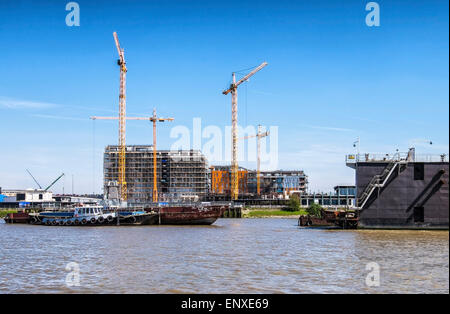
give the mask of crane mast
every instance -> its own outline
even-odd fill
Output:
[[[270,134],[269,131],[263,132],[262,133],[262,129],[261,125],[258,125],[258,131],[256,135],[247,136],[241,139],[247,139],[256,137],[257,139],[257,194],[260,195],[260,164],[261,148],[260,142],[261,138],[268,136]]]
[[[157,179],[157,161],[156,154],[157,150],[156,146],[157,142],[156,131],[156,122],[172,121],[175,119],[173,118],[165,118],[157,117],[156,113],[156,109],[154,109],[153,112],[153,116],[149,119],[153,124],[153,187],[152,200],[155,204],[156,203],[158,202],[158,198]]]
[[[237,90],[235,73],[232,74],[233,83],[234,87],[231,93],[232,97],[232,154],[231,177],[231,198],[235,201],[238,197],[239,191],[239,184],[238,169],[239,169],[237,157],[238,157],[238,146],[237,139],[238,133],[237,118],[238,120],[237,112],[238,108],[237,107]]]
[[[121,48],[119,42],[118,37],[116,32],[113,33],[115,42],[119,55],[118,64],[120,68],[120,78],[119,101],[119,153],[118,172],[118,176],[119,194],[122,201],[127,201],[127,186],[125,173],[126,159],[126,77],[127,69],[124,54],[124,49]]]
[[[238,126],[237,122],[238,118],[237,111],[238,111],[237,102],[237,87],[263,68],[267,65],[267,62],[263,62],[262,64],[257,67],[238,81],[236,83],[236,76],[234,72],[232,74],[232,82],[229,88],[221,93],[225,95],[231,93],[232,103],[232,152],[231,175],[231,199],[236,200],[239,194],[238,171],[239,166],[238,165]]]

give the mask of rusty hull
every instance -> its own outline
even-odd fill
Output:
[[[206,206],[173,206],[157,208],[150,208],[145,211],[151,211],[149,210],[157,211],[160,215],[160,223],[163,225],[211,225],[223,214],[227,207],[225,206],[211,205]]]

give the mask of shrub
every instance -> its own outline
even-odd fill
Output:
[[[313,203],[307,208],[307,210],[308,214],[315,217],[320,218],[322,218],[322,208],[319,204]]]
[[[300,209],[300,201],[297,195],[292,195],[289,200],[288,204],[288,208],[285,210],[292,211],[299,211]]]

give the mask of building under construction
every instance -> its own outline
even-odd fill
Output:
[[[185,200],[195,201],[208,193],[208,166],[206,157],[199,150],[181,150],[177,151],[159,150],[156,155],[157,159],[157,175],[158,199],[161,201],[169,201],[173,202]],[[129,203],[151,203],[153,194],[153,146],[149,145],[134,145],[130,146],[126,146],[125,173],[127,188],[127,199]],[[118,193],[117,184],[119,172],[119,146],[106,146],[104,154],[104,184],[106,197],[109,199],[118,199]]]
[[[288,195],[294,192],[305,194],[307,190],[308,182],[308,178],[302,170],[278,170],[274,171],[261,171],[260,173],[261,195]],[[257,175],[256,171],[250,171],[248,177],[248,192],[251,194],[257,194]]]
[[[211,179],[210,188],[211,194],[231,195],[231,166],[212,166],[210,169],[210,173]],[[238,167],[238,184],[239,194],[248,194],[248,177],[249,171],[242,167]]]
[[[306,193],[308,182],[308,178],[303,171],[299,170],[286,171],[280,170],[275,171],[260,171],[260,178],[261,190],[260,194],[263,196],[276,196],[289,194],[295,192],[302,194]],[[231,171],[230,166],[211,166],[211,194],[218,195],[230,195],[231,193],[230,183],[231,179]],[[238,177],[239,195],[257,195],[257,172],[240,167],[238,173]]]

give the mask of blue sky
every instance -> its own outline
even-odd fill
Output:
[[[276,1],[80,1],[80,27],[68,27],[65,23],[67,1],[39,1],[1,0],[0,5],[0,54],[2,62],[0,81],[0,186],[4,188],[27,188],[35,185],[24,169],[29,168],[42,184],[50,182],[62,172],[68,175],[54,187],[54,192],[71,191],[72,174],[76,193],[102,192],[102,151],[107,144],[117,144],[117,122],[89,121],[91,115],[117,115],[119,75],[112,32],[117,31],[127,59],[127,113],[131,116],[149,115],[154,106],[161,115],[175,117],[173,125],[161,125],[158,130],[158,147],[167,149],[176,140],[170,137],[171,126],[180,125],[191,127],[193,117],[201,117],[203,125],[216,125],[223,129],[231,123],[230,97],[220,93],[230,82],[231,72],[251,67],[266,61],[270,64],[239,89],[239,124],[278,126],[279,169],[304,169],[310,178],[311,191],[330,191],[335,184],[354,183],[354,171],[344,165],[344,154],[355,152],[352,144],[358,135],[361,139],[361,151],[391,153],[398,149],[405,152],[413,139],[432,139],[433,145],[416,144],[419,153],[448,153],[449,101],[449,6],[448,1],[379,1],[381,27],[366,27],[365,0]],[[127,144],[147,144],[151,142],[151,127],[144,122],[127,123]],[[254,162],[243,162],[243,166],[254,168]]]

